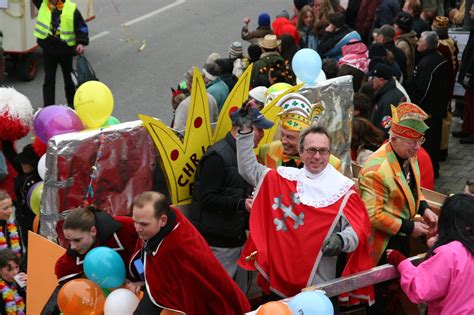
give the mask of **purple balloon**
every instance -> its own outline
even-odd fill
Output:
[[[29,208],[31,209],[30,201],[31,195],[34,190],[36,186],[43,182],[44,181],[40,181],[31,186],[29,190],[28,189],[27,198],[27,203]]]
[[[37,112],[33,120],[35,134],[45,145],[51,137],[62,134],[84,130],[84,125],[77,115],[74,110],[66,106],[60,105],[53,105],[42,108],[39,112]]]

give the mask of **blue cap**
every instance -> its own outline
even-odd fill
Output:
[[[258,18],[258,25],[261,26],[270,26],[271,19],[269,14],[265,12],[264,12],[260,14]]]

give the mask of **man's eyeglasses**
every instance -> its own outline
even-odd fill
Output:
[[[414,146],[419,145],[420,145],[420,146],[426,142],[426,138],[424,137],[422,137],[417,140],[405,139],[403,139],[412,145]]]
[[[329,154],[330,150],[327,148],[308,148],[303,150],[309,155],[312,156],[316,155],[316,153],[318,153],[322,156],[327,156]]]

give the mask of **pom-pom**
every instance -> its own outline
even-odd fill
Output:
[[[0,140],[15,141],[27,135],[32,124],[33,116],[33,108],[27,97],[17,91],[13,88],[1,87],[0,90]]]

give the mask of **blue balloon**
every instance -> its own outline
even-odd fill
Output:
[[[125,282],[125,265],[120,255],[115,251],[107,247],[97,247],[88,252],[84,260],[84,271],[87,278],[98,284],[101,288],[110,289],[116,288],[122,286]]]
[[[322,68],[322,61],[319,55],[315,50],[309,48],[305,48],[299,50],[294,56],[292,60],[292,67],[293,71],[300,80],[306,83],[310,84],[315,83]]]
[[[288,306],[293,313],[293,314],[310,315],[333,315],[334,313],[333,305],[328,297],[322,293],[318,291],[308,291],[300,293],[294,297],[289,301]]]

